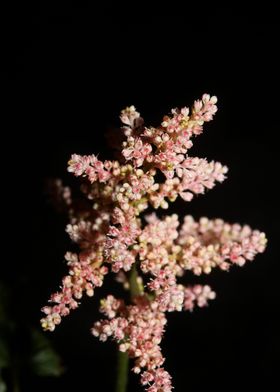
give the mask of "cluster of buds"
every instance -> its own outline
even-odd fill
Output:
[[[118,345],[119,349],[135,360],[133,371],[141,374],[141,382],[148,392],[168,392],[172,391],[171,376],[163,367],[164,359],[160,345],[167,321],[166,312],[187,310],[192,311],[195,306],[202,307],[215,298],[215,292],[207,285],[184,286],[182,278],[186,271],[192,271],[195,275],[208,274],[216,267],[226,271],[233,265],[243,266],[246,260],[252,260],[256,254],[265,251],[266,239],[264,234],[245,225],[229,224],[220,219],[210,220],[202,217],[197,223],[191,216],[186,216],[181,223],[177,214],[161,217],[143,212],[149,207],[165,209],[179,197],[188,202],[196,195],[203,193],[225,179],[227,168],[220,163],[189,156],[188,152],[192,145],[192,138],[201,133],[204,122],[210,121],[217,110],[217,98],[204,94],[201,100],[196,100],[192,108],[173,109],[169,116],[165,116],[159,127],[147,127],[133,105],[122,111],[120,118],[123,124],[121,130],[124,140],[120,147],[122,159],[101,162],[95,155],[85,156],[73,154],[69,162],[68,171],[82,179],[81,189],[84,199],[80,204],[72,200],[69,188],[63,189],[60,182],[57,193],[69,212],[69,223],[66,230],[73,242],[77,242],[80,252],[65,254],[70,271],[63,279],[60,291],[51,296],[49,305],[42,309],[45,315],[41,320],[43,329],[53,331],[62,318],[78,306],[83,294],[93,296],[95,288],[101,286],[105,275],[110,271],[116,274],[116,280],[132,291],[131,304],[110,295],[102,301],[100,311],[106,317],[95,323],[91,333],[102,341],[112,338]]]

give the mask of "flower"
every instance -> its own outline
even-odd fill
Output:
[[[204,123],[212,120],[217,110],[217,97],[204,94],[201,100],[196,100],[192,108],[172,109],[170,114],[164,117],[159,127],[147,127],[134,106],[128,107],[121,112],[120,118],[123,124],[121,130],[123,138],[120,160],[101,161],[94,155],[84,155],[72,154],[67,171],[83,179],[81,189],[83,197],[80,201],[73,198],[69,187],[63,187],[61,182],[56,182],[53,192],[54,196],[68,213],[70,220],[65,230],[78,249],[77,253],[66,252],[68,274],[63,278],[60,290],[50,296],[49,305],[42,308],[44,315],[41,321],[43,329],[52,331],[70,311],[78,307],[83,295],[93,296],[95,289],[103,284],[104,277],[110,270],[116,274],[116,280],[132,293],[131,303],[116,298],[111,294],[101,301],[100,311],[105,317],[94,323],[91,333],[102,341],[111,339],[116,342],[120,351],[125,352],[134,360],[133,372],[141,374],[140,379],[147,392],[170,392],[172,388],[171,376],[163,367],[165,359],[160,346],[167,323],[166,313],[204,307],[217,296],[209,285],[183,285],[181,279],[187,270],[195,275],[208,274],[215,268],[227,270],[234,265],[241,266],[265,250],[267,240],[264,233],[251,229],[248,225],[230,224],[220,219],[209,219],[204,217],[196,221],[188,214],[181,225],[177,214],[160,217],[154,213],[142,215],[149,207],[167,209],[170,202],[174,202],[178,196],[187,202],[225,180],[228,168],[220,163],[190,156],[188,152],[193,144],[193,138],[202,133]]]

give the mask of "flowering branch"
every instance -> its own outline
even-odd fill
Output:
[[[120,353],[119,379],[116,392],[124,392],[126,387],[126,368],[128,364],[128,357],[134,359],[133,372],[141,374],[141,382],[148,392],[168,392],[172,391],[171,376],[163,367],[164,359],[160,345],[167,321],[166,312],[187,310],[192,311],[195,306],[205,307],[216,295],[208,285],[184,286],[180,280],[187,270],[197,275],[208,274],[216,267],[226,271],[233,265],[243,266],[246,262],[265,250],[266,242],[265,234],[246,225],[229,224],[220,219],[209,220],[203,217],[197,222],[188,214],[181,225],[176,214],[159,218],[155,213],[143,216],[143,212],[149,207],[167,209],[179,196],[188,203],[196,195],[202,194],[224,180],[227,172],[227,167],[218,162],[209,162],[205,159],[190,156],[188,152],[193,143],[192,139],[201,133],[204,123],[212,120],[217,110],[217,98],[204,94],[201,100],[195,101],[192,108],[173,109],[170,115],[164,117],[159,127],[146,127],[142,118],[132,105],[121,112],[123,142],[120,147],[121,152],[119,160],[101,162],[95,155],[81,156],[73,153],[67,170],[82,179],[83,203],[72,201],[70,189],[57,182],[57,195],[69,213],[69,223],[65,229],[70,237],[79,247],[79,253],[67,253],[65,257],[69,268],[69,274],[63,278],[61,290],[50,297],[50,304],[42,309],[45,315],[41,321],[43,329],[52,331],[61,322],[61,318],[77,307],[83,295],[93,296],[95,289],[103,284],[104,277],[111,270],[124,288],[130,290],[130,304],[109,294],[102,302],[99,310],[105,317],[93,325],[92,334],[104,342],[109,338],[117,342]]]

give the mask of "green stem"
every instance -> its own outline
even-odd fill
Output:
[[[137,263],[133,264],[133,265],[129,275],[129,280],[130,296],[132,301],[134,297],[142,294],[143,292],[143,288],[139,285],[138,280],[138,274],[136,264]]]
[[[126,392],[127,388],[128,380],[129,356],[125,351],[125,353],[118,351],[117,364],[117,377],[116,392]],[[135,296],[140,295],[143,291],[142,287],[138,284],[138,275],[136,265],[135,263],[130,271],[129,278],[130,296],[132,301]]]
[[[17,368],[15,368],[12,373],[13,373],[12,376],[13,392],[20,392],[20,388],[18,372]]]
[[[117,362],[117,377],[116,392],[126,392],[128,380],[128,376],[129,358],[126,352],[122,352],[118,351]]]

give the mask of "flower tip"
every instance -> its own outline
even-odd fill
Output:
[[[218,100],[217,96],[212,96],[210,100],[212,104],[216,104]]]

